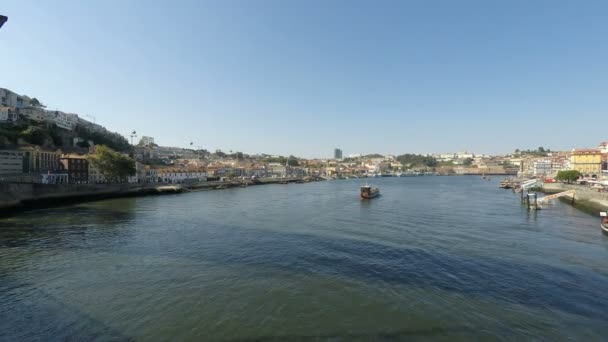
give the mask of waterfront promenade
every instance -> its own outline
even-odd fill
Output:
[[[608,211],[608,193],[604,192],[599,192],[598,190],[585,185],[581,185],[557,183],[544,183],[542,187],[542,191],[547,194],[551,194],[563,192],[569,190],[575,190],[574,198],[574,204],[582,209],[595,212],[604,211]],[[564,197],[569,200],[573,200],[572,196],[569,195]]]
[[[155,195],[177,193],[192,191],[214,190],[235,187],[303,182],[313,180],[313,178],[291,177],[276,178],[246,179],[237,179],[222,181],[201,182],[172,184],[168,183],[135,183],[113,184],[50,184],[28,183],[0,183],[0,213],[31,207],[48,206],[60,204],[65,202],[86,201],[109,198],[135,196]]]

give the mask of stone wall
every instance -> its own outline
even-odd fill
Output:
[[[604,211],[608,210],[608,192],[600,192],[596,189],[592,188],[588,186],[557,183],[545,183],[542,188],[543,192],[550,194],[571,190],[575,190],[574,201],[580,205],[586,206],[595,211]],[[570,196],[564,196],[569,199],[573,198]]]
[[[151,193],[156,192],[156,186],[148,184],[85,184],[81,185],[59,184],[19,183],[0,183],[0,209],[10,208],[45,201],[74,199],[91,197],[92,198],[116,197],[149,192]]]

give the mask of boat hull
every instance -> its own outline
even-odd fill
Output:
[[[367,186],[362,186],[360,189],[360,195],[361,199],[369,199],[374,198],[378,196],[380,192],[378,188],[371,187],[366,185]]]
[[[375,193],[366,194],[362,193],[361,196],[362,199],[371,199],[379,196],[379,192],[375,192]]]
[[[603,219],[601,223],[601,227],[602,231],[604,234],[608,234],[608,219]]]

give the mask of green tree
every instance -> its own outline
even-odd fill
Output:
[[[31,144],[38,145],[43,145],[47,136],[43,130],[38,127],[32,126],[30,126],[25,130],[20,133],[20,137],[24,139],[26,141]]]
[[[471,166],[474,160],[472,159],[474,158],[468,158],[464,159],[464,160],[462,164],[465,166]]]
[[[44,108],[46,108],[46,106],[40,102],[37,98],[33,98],[30,100],[30,104],[35,107]]]
[[[84,148],[88,148],[90,147],[88,141],[86,141],[82,140],[84,141],[79,141],[76,145],[79,147]]]
[[[543,153],[545,152],[545,150],[542,146],[537,148],[538,152]]]
[[[299,162],[297,158],[295,156],[291,155],[287,158],[287,164],[290,166],[299,166]]]
[[[559,171],[555,179],[561,181],[565,181],[569,184],[576,181],[581,175],[579,171],[575,170],[565,170],[563,171]]]
[[[100,145],[95,147],[95,152],[88,157],[89,162],[94,167],[110,182],[122,182],[126,181],[128,176],[135,174],[135,161],[132,159],[104,145]]]
[[[434,157],[430,156],[425,156],[413,154],[405,154],[395,157],[400,163],[405,165],[409,164],[411,166],[419,166],[434,167],[438,165],[437,161]]]

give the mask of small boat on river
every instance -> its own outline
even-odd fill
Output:
[[[361,186],[360,191],[360,195],[362,199],[370,199],[378,196],[380,193],[379,189],[366,185],[365,186]]]
[[[608,219],[607,212],[603,212],[599,214],[602,216],[601,227],[602,230],[604,234],[608,234]]]

